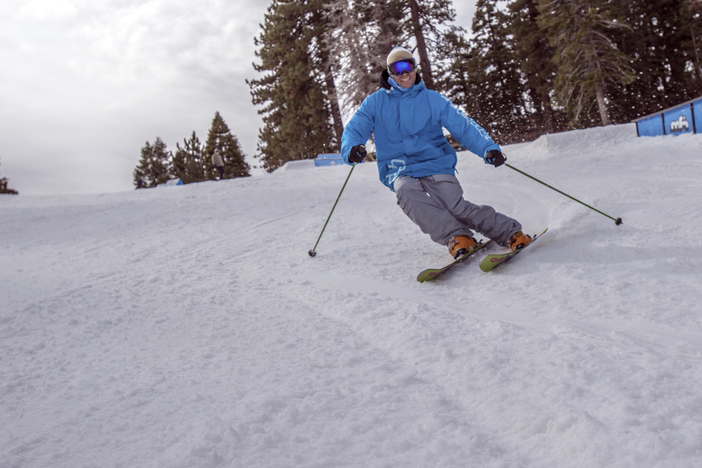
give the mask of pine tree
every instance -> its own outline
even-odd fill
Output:
[[[205,175],[206,168],[205,163],[204,148],[194,131],[189,139],[184,139],[182,148],[176,143],[177,149],[173,157],[171,168],[173,177],[179,179],[185,184],[196,182],[200,182],[206,180]]]
[[[431,57],[431,51],[437,50],[444,37],[443,27],[455,19],[455,12],[452,7],[452,0],[407,0],[409,16],[405,22],[407,30],[415,39],[420,60],[420,65],[422,72],[422,77],[428,89],[437,89],[434,79],[433,64],[438,57]]]
[[[547,33],[551,44],[555,50],[553,62],[556,66],[557,73],[554,86],[559,103],[568,109],[573,122],[578,122],[583,114],[596,104],[603,126],[610,123],[607,94],[607,88],[626,85],[635,79],[630,58],[620,51],[613,39],[614,31],[628,27],[615,15],[616,10],[610,7],[607,0],[539,0],[539,24]]]
[[[254,64],[254,69],[264,75],[259,79],[248,80],[254,104],[264,107],[258,112],[263,115],[264,126],[259,132],[258,155],[263,167],[270,172],[291,160],[312,159],[321,153],[329,153],[340,144],[335,138],[329,88],[331,84],[325,73],[329,64],[322,61],[319,53],[322,42],[319,37],[326,26],[323,10],[323,0],[273,0],[266,13],[261,33],[254,43],[261,48],[256,53],[260,60],[260,64]]]
[[[454,105],[461,107],[467,114],[479,122],[484,121],[480,99],[474,99],[480,92],[480,84],[477,78],[482,72],[467,38],[463,29],[455,27],[446,33],[443,41],[439,46],[437,53],[450,59],[441,63],[436,69],[436,84]]]
[[[220,114],[216,112],[213,118],[204,149],[204,154],[202,160],[204,163],[204,178],[207,180],[217,180],[218,174],[212,163],[211,157],[216,149],[219,150],[224,162],[224,178],[226,179],[250,176],[250,166],[246,163],[244,154],[236,137],[231,134],[230,130]]]
[[[456,16],[449,0],[331,0],[325,13],[331,26],[328,30],[326,43],[330,44],[330,56],[335,62],[334,71],[339,80],[339,94],[344,112],[348,114],[353,112],[367,96],[379,89],[379,75],[387,67],[386,57],[395,46],[404,46],[412,50],[410,43],[415,42],[422,77],[428,89],[438,89],[434,82],[435,68],[442,69],[444,57],[436,52],[444,40],[446,25]]]
[[[478,0],[472,27],[474,37],[470,53],[471,57],[469,65],[475,93],[471,97],[479,102],[478,122],[501,144],[519,140],[519,128],[526,114],[522,97],[522,87],[517,55],[510,41],[509,23],[506,13],[498,9],[499,0]]]
[[[8,188],[8,179],[5,177],[1,177],[0,180],[0,194],[17,194],[19,193],[15,190]]]
[[[643,0],[632,0],[618,5],[617,14],[628,27],[617,30],[614,38],[619,49],[633,59],[632,65],[636,79],[630,84],[611,90],[610,94],[616,106],[613,110],[615,120],[620,121],[627,121],[680,103],[698,96],[702,91],[702,80],[700,80],[699,53],[696,35],[701,33],[702,24],[694,19],[695,12],[691,9],[689,0],[661,0],[654,2]]]
[[[332,48],[329,42],[330,37],[329,31],[332,26],[328,19],[329,5],[324,5],[324,8],[315,12],[313,16],[313,40],[312,55],[315,62],[319,63],[319,67],[322,71],[324,77],[323,82],[323,88],[327,99],[332,120],[332,127],[336,140],[337,147],[340,146],[340,142],[343,134],[343,125],[339,97],[336,83],[334,77],[334,72],[336,63],[331,56],[331,52]]]
[[[537,0],[514,0],[509,5],[509,28],[513,35],[510,39],[525,81],[525,88],[534,112],[534,118],[538,122],[536,126],[538,133],[551,133],[555,131],[556,127],[550,96],[553,86],[554,66],[552,60],[554,51],[537,22],[539,14],[537,7]]]
[[[160,184],[167,182],[170,178],[170,161],[172,154],[167,149],[166,145],[159,136],[152,145],[147,141],[145,145],[141,150],[141,157],[138,164],[133,172],[134,185],[139,187],[139,180],[143,181],[143,187],[155,187]]]
[[[341,77],[338,86],[339,98],[343,111],[348,114],[353,112],[366,97],[379,89],[379,75],[386,67],[386,57],[393,47],[402,44],[405,40],[403,29],[403,19],[404,15],[402,2],[397,0],[384,1],[374,0],[333,0],[328,6],[326,13],[330,26],[327,32],[325,41],[329,46],[329,56],[336,76]]]

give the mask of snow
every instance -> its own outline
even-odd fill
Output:
[[[259,177],[99,195],[1,197],[0,207],[0,467],[702,467],[702,211],[702,135],[637,138],[633,124],[547,135],[533,142],[505,147],[510,164],[624,222],[623,226],[505,167],[495,169],[468,152],[459,155],[459,174],[468,198],[518,218],[531,234],[550,227],[544,238],[514,261],[486,275],[472,262],[433,282],[417,283],[415,277],[423,268],[443,266],[449,259],[446,249],[431,242],[401,213],[392,194],[380,183],[373,163],[356,167],[312,258],[308,256],[349,171],[349,166],[317,168],[302,162]]]

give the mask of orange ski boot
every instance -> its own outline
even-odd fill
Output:
[[[449,241],[447,245],[448,245],[449,251],[455,260],[456,259],[463,255],[467,253],[472,249],[477,246],[477,242],[474,238],[466,236],[456,236]]]
[[[533,240],[529,236],[520,231],[515,232],[510,238],[508,242],[510,247],[512,251],[515,251],[523,248]]]

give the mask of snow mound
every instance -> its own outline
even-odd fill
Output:
[[[301,160],[297,161],[288,161],[282,166],[272,172],[275,173],[281,173],[289,171],[304,170],[311,169],[316,167],[314,161],[315,160]]]
[[[630,145],[638,139],[635,124],[624,124],[604,127],[597,127],[560,133],[542,135],[533,142],[505,146],[505,150],[509,155],[511,151],[517,150],[530,159],[543,160],[585,151],[602,150],[609,152],[622,146]]]

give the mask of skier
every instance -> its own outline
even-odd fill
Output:
[[[348,164],[359,163],[366,157],[365,144],[374,132],[379,174],[381,182],[396,193],[397,203],[406,215],[437,243],[447,246],[451,255],[456,258],[468,252],[477,245],[473,230],[514,251],[527,245],[532,239],[523,233],[520,223],[486,205],[477,205],[463,199],[463,190],[455,175],[457,160],[456,152],[443,135],[442,127],[446,128],[461,145],[484,159],[485,163],[498,167],[507,160],[500,149],[483,128],[439,93],[427,89],[418,72],[416,63],[410,51],[402,47],[395,47],[387,57],[387,68],[380,76],[380,89],[367,97],[344,129],[341,148],[342,159]]]
[[[222,180],[224,175],[224,164],[223,159],[219,152],[219,149],[215,149],[214,153],[212,156],[212,163],[214,167],[218,170],[219,174],[219,180]]]

